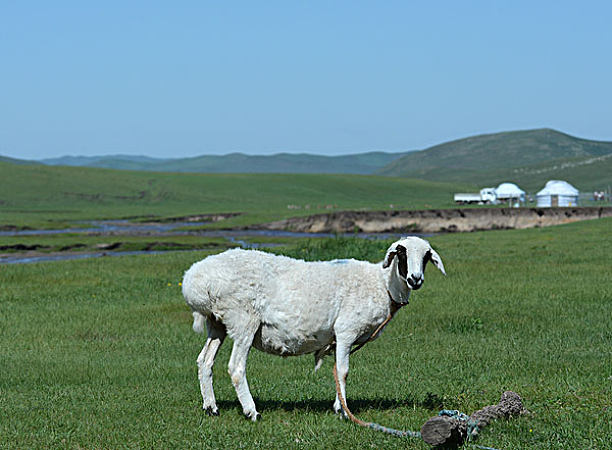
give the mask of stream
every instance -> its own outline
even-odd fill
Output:
[[[180,222],[162,223],[156,222],[136,223],[125,220],[109,220],[107,221],[87,221],[78,223],[87,226],[61,229],[41,230],[20,230],[0,231],[0,236],[24,236],[70,234],[118,235],[141,236],[168,236],[195,235],[205,237],[217,237],[224,238],[239,247],[248,249],[267,248],[283,245],[276,243],[256,243],[250,242],[245,238],[252,237],[314,238],[328,238],[342,235],[367,239],[386,239],[400,237],[400,233],[353,233],[349,234],[296,232],[280,230],[190,230],[190,228],[204,225],[208,222]],[[92,258],[108,256],[118,256],[148,254],[158,254],[181,251],[200,251],[199,250],[166,250],[158,251],[154,250],[132,251],[99,251],[79,253],[25,254],[7,254],[0,256],[0,264],[19,264]]]

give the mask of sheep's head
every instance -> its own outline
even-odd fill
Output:
[[[423,284],[425,267],[429,261],[440,270],[446,276],[445,270],[441,259],[437,252],[433,250],[428,242],[422,239],[415,237],[406,237],[392,244],[387,251],[383,264],[383,268],[387,268],[392,265],[394,258],[397,262],[397,269],[399,277],[404,280],[411,290],[418,290]]]

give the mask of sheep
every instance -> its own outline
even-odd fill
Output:
[[[346,399],[345,386],[349,368],[349,355],[353,345],[360,345],[378,336],[388,321],[401,306],[408,304],[411,291],[422,288],[426,263],[431,262],[445,275],[445,271],[441,258],[428,242],[416,237],[407,237],[397,241],[390,246],[383,261],[377,264],[352,259],[314,262],[307,262],[254,250],[231,249],[193,264],[185,274],[181,287],[187,304],[192,310],[194,331],[202,333],[205,325],[209,336],[197,359],[198,374],[204,409],[209,415],[218,415],[212,381],[212,370],[216,354],[228,334],[234,342],[228,366],[228,371],[245,416],[255,422],[259,416],[246,380],[246,364],[250,347],[275,355],[288,356],[314,353],[316,370],[321,364],[324,356],[334,351],[342,397]],[[336,414],[343,410],[337,394],[333,407]]]

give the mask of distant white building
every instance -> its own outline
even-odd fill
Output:
[[[501,184],[495,189],[495,193],[498,201],[502,202],[512,200],[516,200],[521,202],[525,202],[525,191],[521,190],[516,184],[507,182]]]
[[[560,207],[577,206],[578,202],[579,191],[570,184],[565,181],[557,180],[551,180],[546,183],[545,187],[536,194],[537,207]]]

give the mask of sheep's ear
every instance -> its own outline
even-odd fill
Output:
[[[387,253],[383,262],[383,268],[388,268],[391,264],[394,257],[396,256],[397,252],[393,250],[394,251],[389,250]]]
[[[431,249],[430,252],[430,260],[445,276],[446,274],[442,260],[438,253],[435,250]]]
[[[408,275],[407,273],[408,269],[407,260],[407,251],[405,247],[401,245],[397,245],[396,248],[398,260],[398,271],[400,276],[406,279]]]
[[[383,268],[386,268],[390,266],[394,257],[398,256],[398,269],[399,273],[403,278],[407,278],[407,251],[405,247],[401,245],[397,245],[393,250],[390,249],[387,254],[383,263]]]

